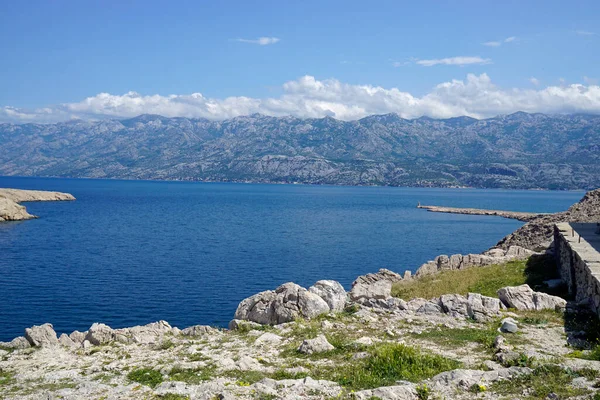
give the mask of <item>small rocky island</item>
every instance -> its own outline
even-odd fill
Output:
[[[180,329],[163,320],[142,326],[115,329],[96,322],[86,332],[57,333],[49,323],[24,329],[24,335],[0,345],[0,399],[339,399],[388,400],[465,399],[598,399],[600,383],[600,326],[595,293],[600,287],[594,271],[597,253],[586,240],[577,238],[563,223],[600,221],[600,190],[592,191],[566,212],[536,218],[483,254],[441,255],[420,267],[415,274],[384,270],[358,277],[348,292],[336,281],[320,280],[307,289],[291,282],[254,295],[241,301],[227,329],[198,325]]]
[[[0,222],[28,220],[36,218],[36,216],[29,214],[24,206],[18,203],[25,202],[50,201],[72,201],[76,199],[73,195],[66,193],[48,191],[28,190],[12,189],[0,188]]]

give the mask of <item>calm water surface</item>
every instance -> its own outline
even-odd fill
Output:
[[[25,327],[46,322],[52,322],[57,332],[84,331],[94,322],[103,322],[115,328],[143,324],[163,319],[180,328],[196,324],[226,325],[232,317],[239,301],[248,296],[291,280],[306,287],[321,279],[336,279],[347,288],[357,276],[384,267],[397,271],[414,270],[421,264],[439,254],[482,252],[522,224],[516,221],[493,217],[431,213],[414,208],[419,200],[422,204],[544,212],[562,211],[582,197],[583,192],[514,191],[502,190],[436,189],[229,184],[25,178],[0,177],[0,187],[65,191],[77,196],[76,202],[26,203],[28,211],[41,217],[37,220],[0,224],[0,340],[9,340],[23,333]]]

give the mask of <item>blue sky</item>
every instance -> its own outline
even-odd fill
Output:
[[[600,76],[600,1],[410,1],[218,1],[44,1],[0,1],[0,121],[39,121],[110,116],[127,116],[140,111],[157,111],[169,115],[229,117],[253,111],[304,116],[330,115],[346,119],[377,112],[398,112],[410,117],[420,114],[441,117],[458,113],[481,117],[525,107],[525,111],[569,112],[573,111],[600,112],[600,95],[596,90]],[[477,109],[456,98],[458,89],[467,100],[481,99],[482,91],[499,90],[502,96],[511,96],[511,90],[529,91],[528,97],[516,99],[488,98],[490,105],[509,101],[510,105]],[[565,93],[559,100],[535,100],[536,94],[550,87],[563,88],[579,83],[588,90],[587,94]],[[433,88],[457,80],[467,83],[469,74],[477,78],[472,87],[452,88],[451,101]],[[369,91],[355,89],[366,86],[384,89],[378,106],[368,99]],[[164,96],[201,93],[203,100],[184,98],[182,108]],[[414,109],[412,100],[398,101],[393,90],[408,94],[422,104]],[[103,93],[111,94],[92,105],[80,102]],[[445,106],[436,108],[423,99],[432,94]],[[300,84],[304,88],[286,89],[285,82]],[[160,106],[148,96],[165,98]],[[348,86],[339,93],[336,84]],[[150,103],[147,107],[133,105],[140,102]],[[314,76],[314,82],[301,79]],[[567,102],[563,110],[557,104]],[[271,99],[280,103],[266,104]]]

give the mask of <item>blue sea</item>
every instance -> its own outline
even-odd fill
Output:
[[[583,192],[313,186],[28,178],[0,177],[0,187],[63,191],[78,197],[76,202],[25,203],[28,210],[40,219],[0,224],[0,340],[6,341],[23,334],[24,328],[50,321],[58,332],[85,331],[93,322],[103,322],[115,328],[144,324],[162,319],[180,328],[197,324],[226,326],[243,298],[289,281],[308,286],[321,279],[336,279],[348,288],[357,276],[383,268],[414,271],[423,263],[440,254],[481,252],[520,226],[521,222],[497,217],[473,216],[432,213],[416,208],[417,203],[436,205],[544,212],[563,211],[582,197]]]

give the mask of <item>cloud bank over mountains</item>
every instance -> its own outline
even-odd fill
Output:
[[[0,105],[0,122],[25,123],[29,122],[44,123],[76,119],[93,120],[107,118],[126,118],[144,114],[158,114],[169,117],[207,118],[213,120],[219,120],[256,113],[274,116],[320,117],[329,116],[343,120],[353,120],[374,114],[396,113],[405,118],[416,118],[422,116],[445,118],[460,116],[483,118],[520,111],[550,113],[600,113],[600,86],[588,78],[584,84],[573,84],[531,89],[503,88],[496,86],[486,73],[478,75],[468,74],[464,80],[454,80],[438,84],[428,93],[420,97],[396,88],[384,88],[379,86],[348,84],[335,79],[319,80],[309,75],[282,84],[282,93],[279,97],[255,98],[240,96],[221,99],[204,97],[201,93],[178,95],[141,95],[135,92],[130,92],[120,95],[101,93],[78,102],[61,104],[35,109],[26,109]]]

